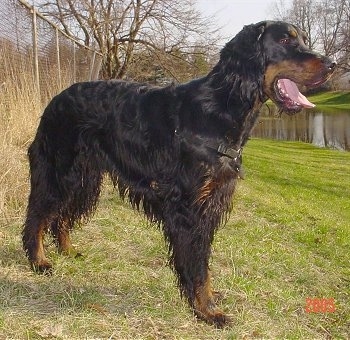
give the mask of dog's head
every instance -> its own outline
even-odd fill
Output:
[[[221,53],[221,61],[234,60],[239,67],[235,69],[242,79],[247,79],[251,82],[255,82],[261,100],[265,101],[269,98],[283,111],[289,114],[294,114],[304,108],[309,108],[314,106],[305,96],[300,93],[298,87],[309,88],[317,87],[329,79],[335,68],[335,63],[327,57],[310,50],[307,45],[307,37],[305,33],[294,25],[278,21],[264,21],[256,24],[245,26],[241,32],[225,46]],[[249,89],[245,83],[240,84],[246,94],[245,87]]]
[[[303,108],[309,108],[314,106],[308,99],[299,92],[298,86],[309,88],[317,87],[329,79],[335,68],[335,63],[327,57],[310,50],[307,45],[307,34],[293,25],[282,22],[273,22],[271,23],[265,23],[265,28],[261,38],[266,61],[266,66],[264,84],[264,93],[284,111],[291,114],[298,112]]]

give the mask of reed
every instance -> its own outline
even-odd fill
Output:
[[[10,223],[14,220],[22,219],[28,192],[28,164],[26,155],[28,147],[35,133],[43,107],[44,107],[49,99],[48,97],[57,93],[61,90],[53,79],[51,83],[50,91],[43,91],[40,93],[36,85],[32,71],[32,61],[31,57],[22,55],[10,50],[0,55],[0,74],[2,82],[0,85],[0,223]],[[48,75],[42,78],[43,83],[47,82]],[[67,81],[63,81],[63,85],[67,85]]]

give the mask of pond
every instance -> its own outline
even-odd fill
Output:
[[[284,114],[280,116],[275,113],[273,107],[264,107],[259,120],[252,133],[252,137],[267,138],[279,140],[298,141],[307,142],[319,147],[325,147],[340,150],[350,151],[350,111],[340,112],[342,111],[330,112],[326,112],[321,109],[305,110],[292,116]]]

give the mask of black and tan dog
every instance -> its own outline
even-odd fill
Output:
[[[326,57],[311,51],[306,45],[304,32],[292,25],[282,22],[261,22],[246,27],[222,49],[219,62],[207,76],[182,85],[160,88],[138,83],[111,80],[75,84],[52,99],[43,114],[35,139],[29,149],[31,185],[27,215],[23,232],[23,245],[33,270],[41,272],[50,272],[51,266],[44,254],[43,236],[47,231],[51,232],[57,243],[58,251],[69,254],[72,249],[69,232],[81,218],[90,216],[97,204],[103,174],[108,173],[121,197],[128,199],[134,208],[142,210],[149,219],[160,226],[169,245],[170,264],[176,274],[178,286],[198,317],[221,328],[229,319],[216,305],[208,267],[214,233],[230,210],[232,197],[237,179],[241,176],[241,160],[242,150],[258,117],[261,106],[269,98],[289,115],[313,106],[299,91],[296,84],[314,88],[328,80],[336,65]]]

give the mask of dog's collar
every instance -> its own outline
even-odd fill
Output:
[[[245,178],[245,174],[244,170],[242,166],[242,157],[243,147],[241,147],[237,149],[228,143],[218,143],[220,144],[215,143],[211,143],[205,142],[204,145],[210,150],[214,152],[220,156],[218,157],[225,157],[231,160],[232,161],[233,170],[236,172],[240,179],[244,179]]]
[[[238,150],[229,145],[222,143],[220,143],[216,148],[214,147],[208,146],[210,149],[215,150],[220,157],[226,157],[234,161],[234,171],[238,174],[239,178],[243,179],[245,178],[245,174],[242,165],[242,153],[243,149],[242,147],[238,149]]]
[[[244,172],[242,166],[242,154],[243,148],[241,147],[237,149],[228,143],[209,143],[208,141],[204,141],[198,136],[191,136],[191,139],[197,140],[201,140],[201,144],[204,144],[205,147],[213,152],[217,153],[221,157],[226,157],[234,162],[234,170],[238,175],[242,179],[244,179]],[[185,140],[189,140],[183,134],[179,133],[179,129],[175,129],[174,134],[179,138]]]
[[[243,156],[242,155],[242,148],[240,148],[237,150],[231,146],[225,145],[224,143],[220,143],[222,144],[219,144],[216,150],[219,155],[227,157],[235,161],[237,161],[239,157]]]

